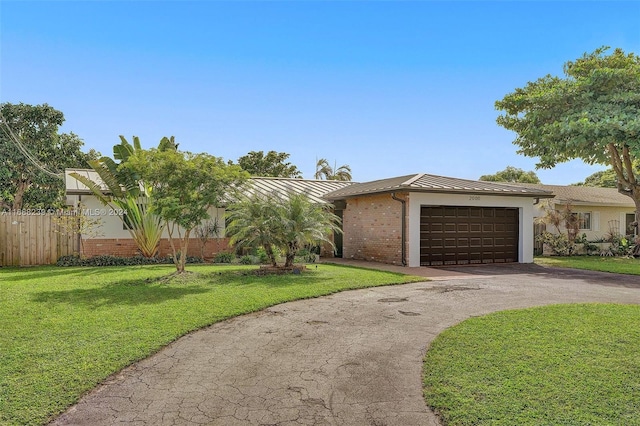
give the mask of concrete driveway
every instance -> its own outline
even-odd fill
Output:
[[[548,269],[533,265],[508,265],[439,269],[436,281],[344,292],[331,296],[282,304],[257,313],[228,320],[184,337],[147,359],[122,371],[92,392],[55,421],[54,425],[345,425],[438,425],[438,421],[422,399],[421,377],[422,359],[429,344],[441,331],[467,318],[500,310],[559,303],[592,302],[640,303],[640,277],[560,269]]]

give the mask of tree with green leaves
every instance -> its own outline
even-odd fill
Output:
[[[0,107],[0,168],[0,209],[14,210],[40,208],[56,208],[64,206],[64,168],[86,168],[89,160],[97,158],[99,154],[93,150],[88,153],[81,152],[83,141],[73,133],[57,133],[64,120],[63,113],[46,104],[37,105],[2,103]]]
[[[611,168],[607,168],[606,170],[602,170],[594,173],[586,177],[584,181],[573,184],[571,185],[575,186],[602,187],[613,188],[617,188],[617,177],[615,171]],[[640,159],[638,159],[633,161],[633,169],[636,176],[640,175]]]
[[[580,158],[588,164],[609,164],[615,173],[619,192],[632,198],[636,206],[636,223],[639,217],[640,205],[640,183],[633,167],[634,160],[640,159],[640,57],[632,53],[627,54],[619,48],[608,54],[608,47],[598,49],[564,65],[564,78],[548,75],[517,89],[496,102],[496,108],[504,113],[497,118],[498,124],[517,133],[514,142],[519,148],[518,153],[539,158],[538,168],[551,168],[559,163]]]
[[[333,168],[325,158],[324,158],[320,158],[322,159],[317,160],[316,165],[315,179],[335,180],[340,181],[350,181],[352,178],[351,169],[349,165],[343,165],[338,167],[334,164]]]
[[[303,177],[296,166],[287,161],[290,154],[282,152],[270,151],[265,155],[263,151],[251,151],[238,159],[238,165],[252,176],[267,177],[300,178]]]
[[[312,203],[305,194],[292,194],[284,197],[279,194],[265,195],[253,195],[229,206],[228,217],[230,221],[227,233],[231,238],[232,243],[245,247],[252,247],[259,246],[263,247],[273,267],[277,265],[274,253],[274,247],[283,251],[285,255],[284,269],[292,267],[297,252],[305,246],[314,245],[324,242],[333,247],[332,234],[338,232],[342,232],[340,228],[340,218],[330,211],[330,205],[320,205]]]
[[[142,180],[139,174],[124,166],[134,154],[143,150],[138,137],[134,136],[131,144],[121,135],[121,142],[113,147],[114,159],[104,156],[97,160],[88,161],[90,165],[100,179],[96,181],[77,173],[71,173],[72,177],[83,183],[102,204],[110,206],[115,210],[127,212],[120,219],[136,244],[141,254],[145,257],[153,257],[157,255],[161,238],[165,227],[162,218],[151,209],[148,202],[153,192],[153,187]],[[165,137],[159,142],[158,151],[177,151],[177,145],[174,139]]]
[[[595,172],[592,174],[586,177],[584,181],[572,184],[572,186],[602,187],[611,188],[617,188],[617,178],[615,172],[612,168],[608,168],[608,169]]]
[[[481,181],[502,182],[517,183],[526,183],[537,184],[541,183],[540,180],[534,171],[529,171],[527,172],[522,169],[511,166],[507,166],[504,170],[497,172],[492,175],[483,175],[478,179]]]
[[[124,167],[137,176],[147,185],[153,189],[149,196],[149,204],[153,211],[162,218],[167,228],[177,274],[185,272],[185,267],[189,240],[192,230],[210,217],[210,209],[222,205],[225,196],[235,188],[239,188],[249,175],[237,165],[228,165],[221,158],[205,154],[195,154],[173,150],[152,149],[137,151],[124,163]]]
[[[331,237],[334,232],[342,232],[340,226],[340,218],[330,211],[330,205],[320,205],[312,203],[305,194],[294,194],[281,204],[278,209],[281,220],[281,228],[285,257],[285,268],[291,267],[298,251],[308,245],[315,245],[324,242],[334,247]]]
[[[255,193],[247,197],[243,197],[237,201],[230,204],[227,208],[228,225],[225,231],[230,238],[230,244],[240,248],[249,247],[263,247],[271,265],[276,268],[277,263],[273,247],[279,247],[280,243],[278,231],[282,218],[278,217],[278,209],[279,201],[275,195],[263,195],[259,193]]]

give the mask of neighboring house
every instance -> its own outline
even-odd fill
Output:
[[[119,212],[103,205],[91,192],[87,187],[69,174],[75,172],[85,176],[97,183],[101,182],[100,178],[93,170],[85,169],[67,169],[65,173],[67,204],[73,206],[81,205],[84,212],[94,217],[100,217],[102,222],[102,236],[91,238],[84,237],[84,256],[106,255],[131,256],[137,255],[138,251],[136,244],[123,224]],[[307,180],[291,178],[250,178],[245,194],[250,194],[255,192],[265,194],[277,193],[281,194],[304,193],[315,203],[328,203],[322,196],[327,193],[348,186],[352,182],[335,181]],[[213,258],[218,252],[228,250],[228,239],[225,235],[225,207],[212,208],[210,212],[211,219],[216,221],[219,227],[218,238],[212,238],[206,243],[204,251],[207,258]],[[193,255],[200,255],[201,241],[192,233],[189,245],[188,252]],[[171,253],[167,230],[165,229],[158,253],[163,256]]]
[[[631,224],[635,221],[635,206],[631,198],[620,193],[614,188],[607,188],[580,186],[574,186],[519,184],[528,188],[550,191],[555,197],[550,202],[549,207],[561,211],[568,205],[578,217],[579,228],[578,235],[586,234],[587,240],[592,241],[602,239],[613,234],[626,235],[634,234],[635,230]],[[537,205],[536,217],[543,217],[545,213],[546,203],[541,203]],[[557,233],[553,226],[547,225],[546,230],[553,233]],[[566,232],[563,226],[560,232]]]
[[[553,197],[551,193],[543,189],[521,187],[499,183],[474,181],[426,174],[415,174],[351,185],[324,196],[333,202],[337,213],[342,217],[344,231],[342,253],[344,258],[360,259],[412,266],[432,266],[516,262],[529,263],[533,261],[533,220],[535,212],[534,204],[539,203],[541,199]]]
[[[423,174],[414,174],[364,183],[278,178],[251,178],[248,192],[257,191],[263,193],[305,193],[315,202],[332,202],[335,213],[343,219],[343,235],[334,235],[337,256],[409,266],[428,266],[517,262],[528,263],[533,261],[533,220],[536,210],[534,206],[542,199],[554,196],[544,189],[522,187],[492,182],[482,182]],[[85,246],[91,247],[86,254],[109,254],[128,255],[135,254],[135,247],[118,217],[105,214],[104,219],[105,236],[85,241]],[[105,210],[83,185],[67,175],[67,193],[70,204],[82,203],[87,209]],[[224,235],[224,208],[212,212],[222,226],[220,235]],[[226,248],[228,239],[217,240],[217,246]],[[168,253],[168,246],[164,240],[160,254]],[[194,254],[199,242],[194,239]],[[213,250],[207,247],[207,254]]]

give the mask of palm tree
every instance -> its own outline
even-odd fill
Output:
[[[349,181],[352,179],[351,169],[349,165],[343,165],[337,168],[334,162],[334,167],[331,167],[327,160],[322,158],[317,161],[316,166],[315,179],[324,179],[328,180]]]
[[[236,203],[229,208],[227,215],[230,222],[227,228],[227,235],[230,235],[230,243],[243,247],[251,247],[260,246],[264,248],[273,267],[278,266],[272,248],[276,247],[283,250],[285,254],[285,268],[291,267],[298,250],[308,245],[315,245],[321,242],[327,242],[333,247],[333,242],[330,238],[331,232],[341,232],[339,224],[341,219],[331,212],[328,206],[313,204],[305,194],[293,194],[287,198],[275,194],[268,196],[254,195]]]
[[[240,247],[253,247],[258,246],[263,247],[272,266],[277,266],[273,247],[278,245],[278,237],[276,231],[279,225],[279,221],[275,210],[276,202],[274,196],[262,196],[258,194],[257,194],[239,201],[231,205],[227,210],[227,216],[229,223],[226,229],[226,233],[230,236],[230,244],[234,244]]]
[[[315,179],[323,179],[324,175],[324,179],[328,179],[333,173],[332,169],[327,160],[323,158],[322,158],[318,160],[317,161],[316,166]]]
[[[280,219],[279,227],[281,235],[280,239],[284,244],[283,249],[285,253],[285,268],[291,267],[298,250],[308,245],[315,245],[321,242],[325,242],[335,248],[333,241],[330,237],[333,232],[341,232],[340,225],[340,218],[331,212],[329,206],[313,204],[305,194],[296,194],[290,196],[287,200],[279,204],[277,209]]]
[[[351,181],[352,178],[351,169],[349,165],[343,165],[334,170],[334,174],[331,180],[344,181]]]

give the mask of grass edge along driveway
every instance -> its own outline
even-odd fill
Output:
[[[41,267],[3,270],[0,285],[0,368],[0,425],[39,425],[48,422],[109,376],[127,366],[154,353],[186,333],[231,317],[260,310],[283,302],[326,295],[345,290],[421,281],[426,278],[373,270],[335,265],[321,264],[300,275],[258,276],[251,273],[255,266],[223,266],[201,265],[188,267],[197,274],[166,280],[161,279],[172,272],[172,265],[155,266],[86,268]]]
[[[640,275],[640,259],[619,257],[595,256],[574,256],[568,257],[554,256],[536,257],[534,261],[537,264],[543,266],[570,268],[606,272],[633,275]]]
[[[525,309],[503,311],[468,319],[444,331],[432,343],[425,357],[423,375],[424,393],[427,404],[439,414],[445,425],[536,425],[545,424],[640,425],[640,387],[640,305],[594,304],[554,305]]]

